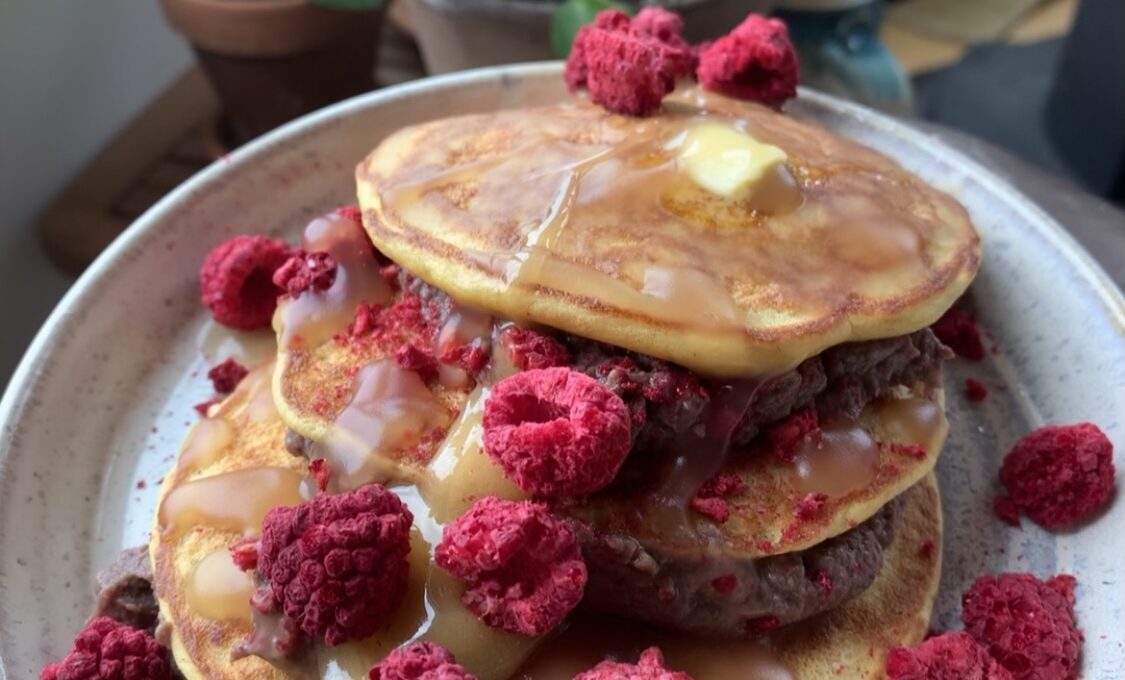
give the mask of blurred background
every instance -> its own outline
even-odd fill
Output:
[[[359,93],[428,75],[490,64],[555,58],[565,51],[574,30],[607,0],[98,0],[4,0],[0,2],[0,288],[6,292],[7,309],[0,336],[0,383],[5,383],[36,330],[78,274],[137,216],[197,170],[240,144],[300,114]],[[1125,201],[1125,0],[667,0],[623,5],[661,4],[684,14],[689,39],[702,40],[724,34],[749,11],[772,12],[786,19],[802,60],[802,82],[908,119],[1001,170],[1030,177],[1033,199],[1055,204],[1079,201],[1104,229],[1125,231],[1125,220],[1109,205]]]

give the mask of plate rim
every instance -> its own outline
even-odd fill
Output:
[[[61,347],[84,322],[83,306],[93,302],[98,289],[122,267],[138,265],[129,261],[130,252],[144,250],[148,241],[159,238],[160,227],[166,216],[196,193],[236,172],[242,172],[273,147],[309,131],[396,100],[422,93],[493,82],[560,78],[563,64],[557,61],[493,66],[425,78],[359,95],[289,122],[208,165],[166,195],[131,224],[94,260],[60,299],[28,345],[0,398],[0,479],[7,475],[10,453],[21,433],[21,424],[38,404],[34,398],[40,377],[48,373]],[[867,127],[950,164],[992,194],[999,197],[1062,257],[1104,308],[1118,335],[1125,339],[1125,294],[1080,242],[1055,218],[993,171],[936,137],[897,119],[836,97],[802,87],[798,100]],[[0,654],[0,680],[6,678],[7,663]]]

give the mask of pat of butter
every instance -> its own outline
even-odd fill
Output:
[[[687,131],[682,143],[679,159],[681,166],[692,180],[707,191],[729,198],[743,198],[753,193],[755,187],[777,167],[788,160],[786,153],[778,147],[762,143],[749,135],[725,124],[708,122],[696,125]]]

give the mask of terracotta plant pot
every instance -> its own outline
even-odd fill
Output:
[[[160,0],[169,23],[192,44],[201,65],[222,101],[225,119],[235,143],[242,143],[298,116],[373,88],[375,63],[383,10],[337,11],[310,5],[303,0]]]
[[[549,41],[550,19],[559,3],[542,0],[409,0],[410,17],[428,73],[440,73],[497,64],[555,59]],[[665,0],[646,4],[657,4],[679,13],[684,17],[686,37],[693,41],[714,38],[728,31],[749,13],[768,11],[776,0]]]

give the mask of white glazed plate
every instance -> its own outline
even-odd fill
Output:
[[[184,434],[197,417],[191,406],[211,396],[205,368],[225,358],[209,339],[208,315],[199,302],[197,271],[208,249],[237,233],[270,232],[295,240],[310,217],[354,200],[352,168],[383,136],[407,124],[456,114],[547,102],[564,95],[559,64],[539,64],[487,69],[424,80],[362,96],[296,121],[213,164],[146,213],[91,266],[52,314],[27,353],[0,404],[0,677],[33,678],[44,663],[62,656],[92,607],[92,577],[124,548],[146,542],[159,481],[172,462]],[[1115,443],[1117,469],[1125,471],[1125,300],[1101,270],[1051,218],[982,167],[899,122],[806,90],[788,109],[880,150],[963,202],[984,238],[984,265],[970,292],[971,302],[999,352],[978,363],[953,360],[945,369],[952,432],[938,467],[945,508],[944,572],[933,627],[958,628],[960,592],[982,572],[1030,571],[1042,576],[1068,571],[1078,577],[1077,615],[1086,637],[1082,656],[1083,676],[1100,680],[1125,677],[1125,504],[1119,498],[1100,516],[1073,531],[1049,534],[1025,520],[1022,531],[1005,526],[990,511],[1000,459],[1018,437],[1039,424],[1093,420]],[[985,381],[992,393],[982,404],[967,403],[960,389],[968,375]]]

